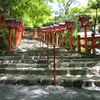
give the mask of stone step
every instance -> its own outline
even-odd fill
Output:
[[[29,68],[32,67],[32,68],[36,67],[34,68],[48,68],[49,65],[49,68],[53,68],[54,64],[53,62],[47,62],[47,60],[41,61],[42,60],[36,61],[25,62],[26,61],[25,59],[24,64],[23,62],[22,64],[23,60],[21,62],[19,59],[19,62],[15,62],[15,64],[12,60],[12,62],[7,62],[9,61],[0,64],[0,68],[1,68],[5,67],[3,68],[8,67],[15,67],[13,68],[18,67],[18,68],[22,67],[20,68],[24,67],[27,68],[25,67]],[[72,68],[80,67],[78,68],[83,67],[84,68],[85,67],[89,67],[90,68],[95,67],[99,67],[100,65],[99,61],[95,61],[89,62],[85,61],[87,62],[63,62],[58,60],[57,62],[56,60],[56,67],[59,68],[69,68],[74,67]]]
[[[13,84],[32,85],[49,85],[53,84],[54,76],[53,77],[54,71],[53,66],[54,66],[53,62],[54,54],[53,46],[51,45],[49,45],[49,49],[47,50],[46,44],[43,42],[45,45],[45,47],[40,48],[40,40],[38,43],[37,40],[30,40],[30,38],[26,36],[25,36],[18,47],[15,51],[7,52],[0,52],[0,83],[3,84]],[[56,73],[57,85],[70,86],[80,87],[84,86],[88,86],[93,85],[93,82],[96,86],[100,86],[100,56],[88,54],[81,53],[70,51],[65,50],[67,49],[61,48],[60,48],[56,46]],[[48,52],[48,57],[47,55]]]
[[[39,58],[43,59],[46,59],[48,57],[46,56],[0,56],[0,60],[9,60],[7,59],[12,60],[28,60],[41,59]]]
[[[10,59],[6,60],[0,60],[0,64],[8,64],[17,63],[15,64],[20,63],[35,64],[35,63],[42,64],[47,64],[48,62],[48,60],[46,59],[33,60],[26,59],[20,60],[13,60]]]
[[[0,83],[3,84],[10,84],[17,85],[15,84],[26,85],[53,85],[54,80],[53,76],[49,75],[50,76],[45,75],[47,76],[41,75],[36,76],[34,75],[25,75],[27,76],[23,75],[13,75],[13,76],[8,74],[4,75],[6,74],[0,74]],[[79,77],[71,76],[73,77],[61,76],[57,76],[56,79],[56,84],[59,85],[66,87],[80,87],[78,88],[87,87],[91,87],[95,86],[100,87],[100,75],[99,77],[97,76],[89,77],[83,76]]]
[[[7,55],[12,56],[15,55],[13,56],[26,55],[24,54],[29,55],[37,55],[42,54],[46,55],[47,53],[47,50],[45,49],[40,49],[42,48],[34,50],[28,50],[27,52],[23,52],[19,51],[21,52],[16,51],[8,52],[1,52],[0,55]],[[56,55],[68,56],[73,55],[79,55],[83,56],[81,55],[92,57],[97,57],[97,55],[93,55],[80,53],[76,52],[63,50],[59,49],[56,50]],[[51,55],[53,55],[53,51],[51,48],[49,51],[48,49],[48,53]]]
[[[28,75],[53,75],[54,69],[52,68],[53,69],[45,68],[30,68],[32,67],[28,68],[23,67],[25,68],[9,68],[5,67],[7,68],[0,68],[0,73],[8,74],[12,74],[13,76],[13,74]],[[56,74],[59,75],[64,76],[62,75],[66,76],[77,75],[75,76],[80,75],[80,76],[85,75],[95,75],[93,76],[98,75],[100,76],[100,68],[96,69],[92,68],[91,69],[89,68],[73,68],[75,69],[71,68],[61,68],[63,69],[59,68],[61,69],[57,68],[56,69]]]
[[[11,63],[7,64],[0,64],[0,68],[48,68],[48,64],[46,63],[43,64],[42,62],[41,64],[37,63],[32,64],[26,63]]]
[[[5,55],[10,56],[34,56],[38,55],[38,56],[42,55],[46,56],[47,55],[47,51],[40,50],[42,51],[38,50],[40,51],[36,51],[26,52],[16,52],[18,53],[14,52],[10,52],[12,53],[7,52],[3,54],[4,53],[0,54],[0,56],[7,56]],[[72,56],[81,55],[77,53],[73,53],[63,52],[56,52],[56,56]],[[49,55],[54,55],[54,53],[49,51],[48,54]]]
[[[62,58],[63,59],[56,59],[56,62],[60,62],[58,61],[63,62],[78,62],[76,63],[81,62],[95,62],[99,63],[100,61],[100,59],[98,58],[84,58],[86,59],[82,58],[78,59],[79,58],[73,59],[75,58],[70,59],[66,59]],[[50,57],[48,61],[51,62],[53,62],[54,59],[53,58],[51,59]]]
[[[38,59],[47,59],[47,56],[40,55],[32,56],[31,55],[29,56],[21,55],[23,56],[0,56],[0,60],[8,60],[6,59],[13,60],[19,60],[24,59],[22,60],[27,59],[31,60]],[[83,59],[81,58],[88,59],[94,59],[92,58],[97,59],[99,60],[100,59],[96,57],[82,56],[56,56],[55,58],[58,59]],[[53,59],[54,57],[55,56],[49,55],[48,57],[49,59]]]
[[[4,64],[15,63],[27,63],[31,64],[38,63],[47,63],[47,62],[51,63],[55,60],[54,59],[50,59],[50,57],[47,61],[47,57],[46,59],[36,59],[32,60],[28,59],[14,59],[16,60],[10,59],[2,59],[0,60],[0,64]],[[87,59],[81,58],[79,59],[56,59],[56,63],[65,63],[66,61],[66,65],[68,63],[75,63],[73,62],[80,63],[84,63],[82,62],[86,63],[90,63],[88,62],[93,63],[99,63],[100,62],[99,58],[93,58]]]
[[[99,62],[62,62],[58,61],[56,64],[56,67],[60,68],[73,67],[73,68],[78,67],[90,67],[91,68],[97,66],[98,66],[99,68],[100,64]],[[50,68],[53,68],[53,63],[50,63],[49,67],[50,65]]]

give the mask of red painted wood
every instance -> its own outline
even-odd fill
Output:
[[[9,29],[8,38],[8,50],[10,53],[11,49],[11,44],[12,40],[11,29]]]

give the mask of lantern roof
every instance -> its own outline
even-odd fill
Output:
[[[65,23],[59,23],[59,25],[65,25]]]
[[[56,24],[55,25],[54,23],[54,28],[56,28],[60,26]]]
[[[78,17],[83,18],[87,18],[91,19],[92,18],[88,15],[81,15]]]
[[[5,21],[15,21],[17,19],[13,18],[6,18]]]
[[[91,17],[87,15],[81,15],[80,14],[79,19],[78,21],[87,20],[91,19]]]
[[[65,20],[66,25],[67,24],[72,23],[76,23],[72,20]]]
[[[54,24],[54,26],[58,26],[60,25]]]
[[[50,25],[50,28],[54,28],[54,26],[52,25]]]

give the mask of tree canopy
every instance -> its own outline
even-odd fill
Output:
[[[96,27],[99,23],[100,25],[100,0],[89,0],[88,4],[88,8],[90,12],[91,11],[92,22],[93,28],[92,30],[95,35],[96,33]],[[100,26],[99,27],[100,29]],[[100,31],[100,30],[99,29],[99,31]]]
[[[51,17],[52,10],[49,8],[48,8],[46,3],[48,2],[45,0],[0,0],[0,13],[2,13],[6,16],[4,17],[13,17],[17,19],[20,19],[24,21],[24,25],[27,27],[35,27],[39,26],[38,27],[42,25],[40,24],[47,23]]]

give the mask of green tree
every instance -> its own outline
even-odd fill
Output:
[[[0,13],[2,13],[7,17],[14,17],[14,18],[23,20],[26,27],[30,27],[28,26],[32,27],[37,26],[41,26],[43,22],[44,23],[48,22],[51,17],[51,14],[52,12],[50,8],[48,8],[46,3],[45,0],[0,0]]]
[[[91,14],[93,21],[92,20],[93,28],[92,30],[94,34],[96,34],[96,27],[98,24],[99,22],[100,24],[100,0],[89,0],[88,4],[89,8],[88,6],[89,10],[91,10]]]
[[[52,11],[50,7],[49,9],[47,5],[48,2],[45,0],[0,0],[0,14],[4,14],[5,18],[15,18],[23,21],[24,22],[24,26],[27,27],[38,27],[42,26],[43,23],[47,23],[49,20],[50,18],[51,20],[51,15]],[[3,49],[7,50],[7,40],[8,30],[6,29],[0,29],[0,50],[5,50]],[[15,32],[13,32],[12,35],[14,35],[13,33]]]

